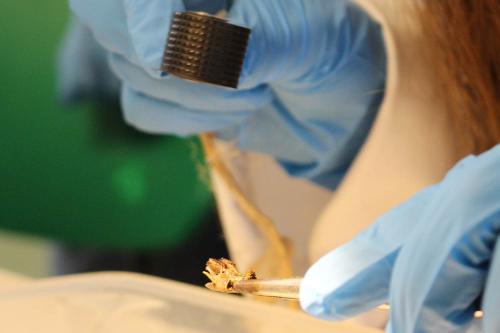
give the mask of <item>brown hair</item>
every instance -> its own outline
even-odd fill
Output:
[[[418,10],[423,29],[424,37],[429,48],[430,61],[440,82],[443,96],[447,102],[451,122],[457,135],[458,143],[465,154],[474,153],[479,153],[490,148],[500,142],[500,84],[499,80],[500,70],[499,58],[500,54],[500,0],[424,0]]]

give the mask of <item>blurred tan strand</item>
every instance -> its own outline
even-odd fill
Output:
[[[274,223],[251,202],[245,195],[229,170],[219,156],[215,147],[213,134],[209,133],[207,134],[201,134],[200,138],[205,152],[207,163],[222,179],[234,197],[239,207],[245,214],[256,226],[268,241],[272,249],[274,249],[279,258],[279,262],[281,267],[281,277],[292,277],[291,259],[289,255],[285,244],[275,227]]]

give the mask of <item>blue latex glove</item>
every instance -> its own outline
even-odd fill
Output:
[[[480,305],[484,313],[483,330],[488,333],[500,332],[500,244],[499,240],[500,231],[500,144],[491,150],[477,157],[468,157],[457,164],[439,184],[424,190],[408,201],[379,218],[373,225],[348,244],[324,256],[307,272],[302,284],[300,294],[302,307],[313,315],[330,319],[341,319],[358,314],[378,305],[389,302],[391,306],[391,320],[387,327],[387,332],[454,332],[479,331],[479,321],[471,319],[474,312]]]
[[[174,11],[187,9],[182,0],[70,0],[71,8],[94,32],[97,39],[111,54],[110,59],[114,70],[123,81],[122,101],[126,122],[147,132],[176,134],[184,136],[209,131],[216,131],[221,138],[232,140],[241,148],[270,154],[280,160],[290,173],[315,180],[326,186],[333,186],[339,181],[361,145],[370,127],[382,95],[385,76],[385,55],[380,29],[360,10],[345,0],[235,0],[229,11],[230,22],[251,28],[252,32],[239,90],[232,90],[201,84],[195,84],[161,73],[159,69],[171,16]],[[211,0],[194,1],[200,10],[209,4],[211,11],[217,8]],[[224,8],[227,2],[220,1],[217,7]]]
[[[107,60],[107,52],[97,43],[90,30],[77,19],[73,17],[70,20],[58,54],[56,67],[57,69],[57,91],[59,99],[67,104],[78,103],[87,100],[99,100],[114,101],[119,97],[120,87],[120,82],[111,70]]]
[[[67,26],[58,54],[56,67],[57,69],[57,90],[59,99],[67,104],[78,103],[87,100],[97,100],[114,101],[118,99],[120,92],[120,82],[116,76],[112,72],[108,62],[108,55],[106,51],[96,40],[93,35],[91,30],[87,27],[75,17],[71,17]],[[189,10],[198,11],[204,11],[210,13],[214,13],[221,8],[228,7],[227,0],[185,0],[186,6]]]

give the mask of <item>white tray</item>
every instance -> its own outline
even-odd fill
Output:
[[[334,323],[318,320],[300,312],[239,297],[214,293],[205,289],[163,279],[130,273],[117,273],[112,272],[85,274],[40,280],[24,281],[19,284],[0,285],[0,332],[49,332],[53,333],[106,332],[126,333],[131,332],[208,333],[248,333],[252,332],[287,333],[321,332],[336,333],[379,333],[380,331],[359,326],[348,322]]]

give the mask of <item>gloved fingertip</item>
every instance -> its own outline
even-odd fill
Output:
[[[300,300],[302,308],[307,312],[313,315],[324,319],[337,320],[345,319],[365,312],[387,302],[390,278],[395,259],[400,249],[399,242],[395,240],[384,243],[376,235],[379,230],[373,226],[348,243],[332,251],[321,258],[306,272],[300,288]]]
[[[338,270],[336,271],[341,273],[336,275],[335,264],[342,262],[342,258],[339,258],[336,251],[332,251],[317,262],[307,271],[301,283],[299,299],[302,309],[308,313],[316,317],[329,320],[342,320],[348,318],[348,314],[351,310],[342,295],[351,295],[354,299],[356,295],[346,290],[346,283],[353,277],[349,274],[343,274]]]
[[[151,76],[158,78],[158,69],[162,63],[163,53],[173,13],[177,11],[182,11],[185,9],[183,1],[179,0],[172,0],[168,1],[160,0],[125,0],[124,3],[128,28],[136,55],[140,63]]]
[[[300,287],[300,294],[299,299],[301,308],[310,315],[320,318],[330,320],[340,320],[345,318],[333,309],[330,303],[329,294],[324,294],[318,287],[318,280],[310,274],[304,277]]]

